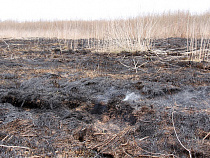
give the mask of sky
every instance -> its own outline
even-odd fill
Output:
[[[199,14],[210,10],[210,0],[0,0],[1,9],[0,10],[0,21],[10,20],[23,21],[28,21],[51,20],[49,21],[58,20],[92,20],[111,19],[124,18],[135,17],[139,15],[143,15],[151,13],[161,13],[169,11],[175,11],[179,10],[184,11],[188,11],[194,14],[194,13]]]

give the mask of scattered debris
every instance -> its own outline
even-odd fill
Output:
[[[210,153],[209,142],[210,121],[209,114],[210,97],[209,76],[209,69],[208,62],[202,65],[195,61],[190,63],[183,53],[186,49],[186,39],[171,39],[155,41],[154,45],[159,51],[137,52],[133,53],[125,52],[116,54],[98,53],[92,53],[81,46],[76,50],[67,50],[61,41],[40,39],[22,40],[6,40],[0,43],[0,125],[0,157],[186,157],[190,155],[194,157],[209,157]],[[11,51],[7,51],[8,44]]]

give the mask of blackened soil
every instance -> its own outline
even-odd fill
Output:
[[[79,48],[75,50],[66,48],[55,40],[40,39],[22,40],[14,40],[5,39],[0,44],[0,128],[0,157],[126,157],[189,157],[189,150],[193,157],[210,157],[210,116],[210,85],[209,64],[208,60],[200,62],[190,60],[189,53],[186,53],[186,39],[181,39],[157,40],[154,44],[155,51],[137,52],[132,53],[126,52],[112,54],[108,53],[92,53],[88,50]]]

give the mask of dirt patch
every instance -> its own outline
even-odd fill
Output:
[[[1,157],[90,157],[188,157],[190,150],[193,157],[209,157],[210,122],[209,117],[210,111],[209,62],[196,62],[189,61],[184,49],[180,49],[186,46],[186,39],[178,39],[158,40],[153,45],[163,53],[153,51],[132,53],[124,52],[116,54],[100,53],[92,53],[79,47],[76,51],[63,48],[62,52],[56,46],[57,40],[43,40],[39,45],[36,40],[7,40],[6,42],[11,46],[9,51],[4,42],[0,43],[1,50],[0,65],[0,128],[0,153]]]

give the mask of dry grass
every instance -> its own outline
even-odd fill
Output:
[[[170,13],[170,12],[158,15],[154,14],[145,16],[141,16],[124,20],[120,19],[116,20],[109,20],[87,21],[47,21],[25,22],[6,21],[0,22],[0,38],[26,38],[35,37],[46,38],[71,39],[99,39],[103,41],[103,46],[101,46],[100,41],[94,46],[97,51],[115,52],[124,51],[142,51],[146,50],[151,49],[151,41],[154,39],[166,38],[171,37],[177,37],[186,38],[192,41],[188,46],[188,51],[192,51],[198,49],[195,44],[198,39],[202,41],[210,38],[210,11],[200,15],[192,15],[187,12],[182,12],[180,11],[175,13]],[[203,49],[209,48],[209,45],[201,45],[200,51],[196,57],[196,60],[203,58],[200,56],[205,55]]]
[[[38,37],[44,37],[51,38],[56,37],[60,39],[82,39],[95,38],[99,39],[108,38],[132,38],[148,39],[161,38],[175,37],[190,38],[205,38],[205,39],[210,37],[210,12],[200,15],[192,15],[189,13],[184,12],[170,13],[171,12],[159,15],[156,14],[144,16],[140,16],[135,18],[131,18],[126,20],[114,20],[82,21],[47,21],[25,22],[6,21],[0,22],[0,30],[1,28],[0,37],[3,38],[9,38],[7,37],[15,38]]]

